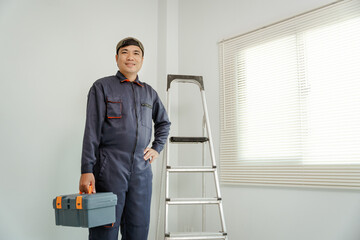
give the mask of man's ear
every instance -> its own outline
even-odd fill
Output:
[[[118,60],[118,55],[115,55],[116,63]]]

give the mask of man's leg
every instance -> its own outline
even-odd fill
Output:
[[[121,226],[122,240],[147,240],[149,228],[150,218],[150,211],[152,188],[152,173],[150,168],[146,172],[137,174],[133,174],[131,175],[126,196],[125,204]]]
[[[121,194],[117,194],[118,202],[117,200],[116,213],[116,221],[112,227],[112,224],[91,228],[89,228],[89,240],[118,240],[118,237],[120,222],[123,211],[125,200],[125,193],[119,193]]]

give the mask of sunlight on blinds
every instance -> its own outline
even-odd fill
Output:
[[[222,183],[235,184],[277,185],[360,189],[360,13],[360,0],[343,0],[240,36],[219,42],[219,55],[221,83],[220,106],[220,175]]]
[[[295,35],[274,41],[244,50],[244,53],[240,55],[238,74],[244,76],[242,84],[239,88],[239,93],[240,97],[238,103],[238,117],[240,120],[240,129],[238,133],[240,157],[241,161],[265,161],[270,159],[279,160],[286,160],[298,158],[300,153],[299,130],[299,102],[297,76],[296,41]]]
[[[360,60],[360,17],[312,31],[305,32],[304,38],[306,65],[306,78],[310,85],[307,100],[308,135],[307,135],[304,161],[307,163],[347,163],[360,162],[360,71],[359,64]]]

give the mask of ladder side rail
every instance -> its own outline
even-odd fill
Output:
[[[205,232],[206,230],[206,207],[204,204],[202,207],[202,232]],[[206,196],[206,184],[205,173],[202,173],[202,197],[205,198]],[[205,143],[202,143],[202,165],[204,168],[205,164]],[[203,116],[202,129],[202,136],[205,137],[206,122],[205,115]]]
[[[210,126],[208,113],[206,101],[205,92],[204,90],[201,90],[201,93],[203,106],[205,117],[207,133],[209,141],[208,140],[209,144],[211,159],[213,167],[216,167],[216,163],[214,149],[212,138],[212,136]],[[219,185],[219,181],[216,172],[216,170],[214,176],[215,176],[215,180],[217,196],[219,198],[221,198],[220,188]]]
[[[170,166],[169,157],[170,149],[169,138],[167,139],[166,158],[165,166],[166,170],[166,198],[169,198],[169,183],[167,167]],[[168,89],[167,94],[167,111],[168,117],[170,120],[170,89]]]
[[[164,236],[169,232],[168,219],[168,213],[169,209],[168,207],[167,200],[169,197],[169,173],[167,170],[167,166],[169,166],[169,153],[170,149],[169,138],[167,139],[166,156],[166,162],[164,162],[165,168],[165,209],[164,228]],[[170,89],[167,89],[167,106],[166,110],[167,110],[168,117],[170,120],[170,105],[171,107],[170,98]]]
[[[169,206],[166,202],[165,204],[165,222],[164,227],[165,225],[164,233],[165,239],[167,235],[169,233],[168,220],[169,220],[168,217]]]
[[[164,232],[165,230],[165,234],[169,232],[168,229],[169,228],[168,223],[168,204],[167,199],[169,199],[169,173],[170,172],[166,171],[166,190],[167,188],[166,192],[165,205],[166,205],[165,212],[165,225],[164,225],[165,227]]]
[[[168,147],[168,143],[166,143],[165,148],[166,148],[164,152],[163,158],[163,162],[161,170],[160,189],[160,191],[158,203],[158,210],[159,208],[158,215],[157,226],[156,235],[156,239],[160,239],[161,230],[160,229],[161,224],[162,212],[165,216],[165,191],[164,187],[165,183],[164,179],[166,168],[165,164],[166,158],[166,152]],[[164,206],[162,203],[164,200]]]
[[[210,126],[209,117],[207,108],[207,104],[206,100],[205,91],[203,90],[201,90],[201,94],[203,107],[204,111],[206,126],[207,134],[209,139],[209,143],[211,158],[213,166],[216,166],[216,163],[214,149],[213,144],[211,131]]]
[[[169,141],[169,137],[166,142],[161,173],[161,177],[159,203],[158,221],[157,223],[158,225],[156,233],[156,239],[159,239],[161,222],[161,212],[160,210],[162,209],[164,216],[164,236],[168,228],[167,223],[168,225],[168,211],[166,201],[166,196],[168,196],[168,190],[167,171],[167,167],[169,160],[169,146],[170,148]],[[169,89],[167,90],[166,101],[166,109],[168,116],[169,120],[170,118],[170,96]],[[164,201],[164,203],[165,207],[161,207],[162,205],[162,201]],[[165,178],[164,180],[164,176],[165,174]],[[165,188],[164,187],[165,184]],[[165,193],[164,190],[165,189]]]
[[[218,205],[220,217],[221,221],[222,231],[226,233],[227,233],[226,225],[225,224],[225,220],[223,208],[222,202]]]
[[[215,168],[216,166],[216,162],[212,137],[210,125],[208,112],[207,107],[205,92],[204,90],[201,90],[202,101],[205,115],[206,127],[209,140],[209,145],[212,163]],[[222,204],[221,202],[218,206],[219,206],[220,215],[221,221],[222,231],[226,233],[226,229],[224,216]],[[214,178],[216,187],[217,197],[221,199],[221,195],[220,191],[219,180],[217,171],[215,171],[214,174]]]

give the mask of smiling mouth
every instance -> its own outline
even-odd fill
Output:
[[[135,64],[133,63],[127,63],[124,65],[129,66],[135,66]]]

